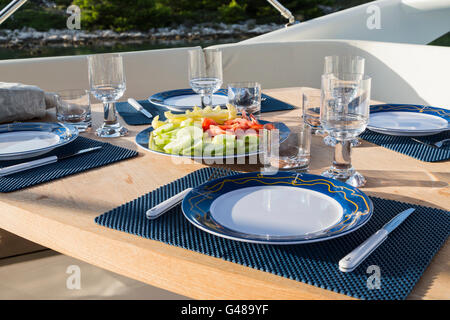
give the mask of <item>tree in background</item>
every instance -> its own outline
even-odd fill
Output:
[[[67,7],[73,3],[81,8],[82,28],[87,30],[106,29],[112,29],[117,31],[136,30],[146,31],[153,27],[173,26],[181,24],[189,25],[206,22],[219,22],[234,23],[250,19],[258,23],[266,23],[270,22],[283,23],[287,21],[265,0],[136,0],[132,1],[122,0],[55,0],[51,1],[35,0],[30,1],[21,8],[1,26],[1,28],[18,29],[27,26],[43,31],[53,28],[58,29],[66,29]],[[284,5],[301,21],[324,15],[323,6],[333,6],[338,2],[341,8],[345,1],[369,2],[371,0],[280,0]],[[11,0],[0,0],[0,6],[5,7]]]
[[[145,0],[138,0],[131,2],[120,0],[75,0],[74,3],[82,9],[82,24],[84,28],[93,29],[113,29],[117,31],[134,30],[147,30],[152,27],[158,27],[174,25],[183,23],[188,24],[207,22],[220,22],[233,23],[250,19],[254,19],[261,23],[271,22],[284,23],[285,21],[275,9],[265,0]],[[282,1],[285,6],[303,20],[312,18],[322,15],[323,11],[319,5],[330,6],[334,4],[334,0],[292,0]]]
[[[57,29],[62,29],[66,27],[66,17],[64,12],[57,6],[62,5],[67,7],[66,2],[71,3],[73,0],[57,0],[53,2],[57,5],[54,7],[50,7],[46,5],[45,1],[36,0],[34,1],[29,1],[5,21],[1,26],[2,29],[20,29],[24,27],[32,27],[40,31],[46,31],[52,28]],[[11,0],[0,0],[0,7],[3,8],[11,2]]]

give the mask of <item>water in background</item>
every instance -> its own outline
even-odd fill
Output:
[[[202,40],[195,41],[179,40],[171,40],[155,42],[148,41],[124,42],[106,42],[101,45],[97,44],[93,45],[49,45],[33,48],[10,48],[0,47],[0,60],[11,59],[19,59],[41,57],[79,55],[101,53],[116,52],[139,51],[157,49],[198,46],[206,47],[218,44],[231,43],[244,40],[241,38],[230,38],[228,39]]]

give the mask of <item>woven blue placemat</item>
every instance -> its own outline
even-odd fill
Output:
[[[399,136],[394,136],[377,133],[368,129],[359,137],[367,141],[389,149],[426,162],[435,162],[449,160],[450,158],[450,143],[440,148],[426,145],[413,140],[409,137]],[[450,137],[450,130],[436,135],[420,137],[414,137],[414,138],[429,144],[430,143],[436,142]]]
[[[150,124],[152,120],[148,118],[139,112],[135,109],[127,102],[116,103],[116,110],[128,125],[143,125]],[[263,101],[261,103],[261,112],[271,112],[276,111],[289,110],[294,109],[294,106],[264,94],[262,94]],[[169,111],[168,109],[163,107],[157,106],[147,100],[142,100],[138,102],[148,111],[155,116],[159,115],[161,120],[165,120],[164,113],[165,111]]]
[[[375,210],[372,218],[368,223],[351,234],[325,242],[300,245],[279,246],[252,244],[225,239],[209,234],[196,228],[185,219],[179,206],[156,220],[150,221],[145,216],[146,210],[188,187],[194,187],[206,181],[213,171],[213,168],[203,168],[95,218],[96,223],[110,228],[184,248],[305,283],[361,299],[405,299],[419,279],[433,257],[449,236],[450,232],[450,212],[396,201],[372,198]],[[379,229],[396,214],[410,207],[415,207],[416,211],[390,235],[388,239],[364,262],[353,273],[341,273],[338,268],[338,261]],[[376,265],[380,267],[381,283],[380,289],[369,289],[367,285],[371,273],[366,272],[369,265]],[[237,174],[223,169],[222,173]]]
[[[102,149],[92,152],[62,160],[55,163],[3,177],[0,177],[0,191],[2,193],[15,191],[60,178],[103,166],[139,155],[136,151],[131,150],[80,136],[75,141],[71,143],[56,149],[38,158],[54,155],[60,155],[69,153],[73,150],[78,150],[101,145]],[[35,158],[10,161],[0,161],[0,167],[4,167],[16,164],[21,162],[35,160]]]

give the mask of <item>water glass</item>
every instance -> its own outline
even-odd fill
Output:
[[[359,56],[326,56],[324,60],[324,74],[364,74],[365,64],[365,59]]]
[[[189,50],[189,79],[190,85],[194,92],[200,94],[202,107],[213,106],[212,95],[221,87],[223,82],[222,65],[222,51],[215,49],[209,49],[205,50],[199,49]]]
[[[370,104],[370,100],[371,78],[367,76],[358,74],[341,74],[338,76],[331,74],[322,75],[322,92],[321,115],[321,123],[324,130],[332,137],[336,140],[334,159],[332,166],[322,174],[323,176],[333,178],[347,183],[355,187],[360,187],[364,185],[366,181],[364,177],[353,168],[351,164],[351,141],[365,130],[369,120]]]
[[[93,95],[104,104],[104,122],[102,127],[98,128],[96,132],[97,136],[106,138],[123,136],[128,134],[128,130],[119,123],[115,106],[115,102],[123,95],[126,89],[125,75],[124,74],[122,56],[119,54],[100,54],[88,56],[89,76],[90,90]]]
[[[303,119],[306,124],[310,126],[313,134],[321,134],[322,127],[320,121],[320,115],[321,93],[302,93],[302,99]]]
[[[228,103],[236,107],[239,113],[253,114],[257,119],[261,111],[261,85],[256,82],[239,82],[237,83],[230,83],[228,86]]]
[[[268,136],[267,139],[267,147],[264,151],[266,157],[265,164],[270,164],[270,171],[277,170],[288,170],[305,171],[309,168],[310,160],[311,128],[303,122],[302,122],[297,125],[289,127],[290,133],[287,139],[280,143],[279,134],[279,130],[274,130],[266,131]]]
[[[56,96],[56,112],[57,120],[61,122],[70,124],[76,127],[81,132],[88,130],[92,125],[91,111],[89,91],[85,90],[74,89],[72,90],[63,90],[58,92]]]

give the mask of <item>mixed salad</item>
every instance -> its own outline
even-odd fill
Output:
[[[274,125],[270,123],[261,124],[254,116],[245,114],[239,115],[235,107],[228,104],[226,110],[218,106],[214,108],[208,107],[202,108],[194,107],[192,111],[188,110],[182,114],[173,114],[171,111],[165,112],[166,121],[160,121],[158,115],[153,119],[152,124],[153,129],[150,133],[149,142],[149,148],[156,151],[176,155],[213,157],[216,156],[239,155],[250,153],[258,151],[259,142],[262,133],[264,129],[269,130],[275,129]]]

